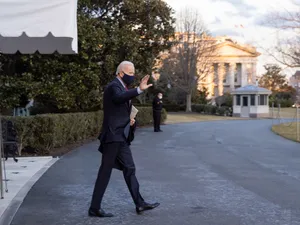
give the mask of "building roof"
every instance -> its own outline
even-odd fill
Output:
[[[257,51],[255,47],[248,45],[243,45],[241,44],[228,41],[224,42],[223,42],[219,44],[218,45],[219,48],[225,46],[230,46],[234,48],[239,49],[245,52],[247,52],[251,54],[256,57],[261,55],[261,53]]]
[[[248,85],[238,88],[231,93],[235,94],[271,94],[271,91],[265,88],[260,87],[255,85]]]
[[[233,48],[238,49],[244,52],[246,52],[250,54],[248,57],[252,55],[252,57],[257,57],[261,55],[261,53],[257,51],[256,47],[252,46],[253,45],[239,43],[235,40],[227,36],[219,36],[215,37],[205,34],[200,34],[200,35],[194,32],[176,32],[175,35],[175,40],[179,41],[180,42],[193,42],[208,41],[213,42],[216,46],[217,48],[221,48],[225,46],[228,46]],[[169,39],[172,41],[173,38]]]
[[[300,71],[298,69],[293,76],[293,77],[298,78],[300,77]]]

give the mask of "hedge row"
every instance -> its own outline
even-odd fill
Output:
[[[152,125],[153,123],[153,112],[151,107],[138,107],[138,106],[136,107],[139,111],[136,118],[138,126]],[[162,111],[162,116],[161,121],[162,123],[166,121],[167,117],[167,112],[164,108]]]
[[[292,106],[294,103],[295,102],[291,99],[276,99],[274,100],[270,99],[269,104],[270,107],[272,107],[272,103],[274,103],[274,107],[278,107],[280,104],[280,107],[284,108],[287,107],[292,107]]]
[[[192,111],[204,114],[214,115],[225,116],[232,116],[232,109],[229,107],[224,106],[220,107],[212,105],[208,105],[196,104],[197,105],[192,105]]]
[[[48,114],[25,117],[7,117],[14,122],[17,132],[19,147],[19,154],[21,155],[22,150],[25,148],[29,148],[34,149],[35,153],[39,155],[51,155],[51,150],[55,148],[61,147],[97,136],[101,128],[103,113],[102,111],[95,112],[78,113],[58,114]],[[137,107],[139,111],[138,116],[137,114],[138,125],[141,126],[152,124],[152,108],[148,107]],[[165,109],[162,114],[162,121],[165,121],[167,114]]]
[[[171,104],[163,104],[163,108],[168,112],[175,112],[184,111],[186,110],[186,106],[185,105]],[[152,104],[143,104],[139,106],[146,107],[152,107]]]
[[[186,105],[169,104],[168,104],[164,104],[166,105],[163,105],[163,109],[164,108],[169,112],[174,112],[185,111],[186,109]]]

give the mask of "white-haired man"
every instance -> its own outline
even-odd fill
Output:
[[[89,215],[96,217],[112,217],[112,213],[106,213],[101,207],[102,198],[109,182],[113,167],[122,170],[125,181],[135,204],[137,213],[156,208],[160,204],[158,203],[151,204],[144,201],[139,191],[139,184],[135,175],[135,165],[133,160],[131,151],[129,147],[131,140],[128,140],[130,132],[134,132],[135,124],[135,120],[130,120],[131,106],[131,99],[137,96],[150,87],[153,84],[148,84],[149,77],[148,75],[143,78],[138,88],[128,89],[129,86],[134,82],[135,72],[134,64],[124,60],[118,67],[116,73],[117,77],[112,82],[108,84],[104,91],[103,106],[104,115],[101,133],[99,137],[100,143],[99,151],[102,153],[102,160],[95,185],[91,205],[89,209]]]

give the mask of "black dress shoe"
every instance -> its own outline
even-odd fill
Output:
[[[89,209],[88,213],[90,217],[113,217],[113,214],[109,213],[107,213],[102,209],[99,210]]]
[[[142,206],[136,207],[136,211],[138,214],[142,213],[142,212],[147,210],[151,210],[159,206],[161,204],[159,203],[154,203],[152,204],[148,203],[144,203]]]
[[[158,132],[164,132],[162,130],[158,130]]]

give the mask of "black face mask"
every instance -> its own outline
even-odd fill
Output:
[[[128,86],[134,82],[134,76],[131,76],[123,72],[124,74],[124,76],[122,78],[123,82]]]

